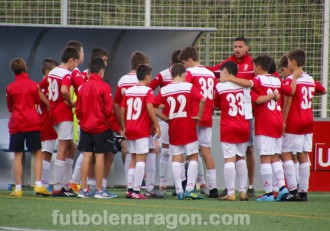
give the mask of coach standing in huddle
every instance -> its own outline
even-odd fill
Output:
[[[216,77],[219,77],[219,70],[223,63],[230,61],[232,61],[237,64],[238,70],[236,77],[245,79],[250,80],[255,76],[253,70],[254,66],[253,65],[253,61],[252,57],[248,53],[249,46],[248,45],[248,40],[244,37],[238,37],[233,40],[234,42],[234,53],[233,55],[214,66],[208,66],[207,68],[215,73]],[[255,194],[253,186],[254,179],[255,163],[253,144],[253,136],[254,132],[253,125],[253,119],[250,120],[251,130],[249,144],[247,148],[246,153],[248,172],[249,185],[247,193],[249,197],[255,197]],[[223,196],[227,194],[227,189],[219,196]]]

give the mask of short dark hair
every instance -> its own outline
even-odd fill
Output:
[[[78,51],[79,52],[80,52],[83,46],[83,45],[80,41],[74,40],[70,40],[66,43],[65,47],[75,47]]]
[[[61,62],[66,63],[68,62],[70,58],[73,58],[75,60],[79,60],[80,56],[80,55],[78,51],[75,47],[66,47],[62,53]]]
[[[220,70],[224,70],[222,69],[226,68],[229,74],[236,76],[238,71],[237,64],[231,61],[226,61],[228,62],[223,63],[220,68]]]
[[[172,64],[179,63],[180,63],[180,59],[178,57],[181,51],[182,50],[175,50],[172,52],[172,56],[171,60]]]
[[[147,65],[142,64],[138,66],[136,71],[137,79],[140,80],[144,80],[147,75],[151,75],[151,71],[152,69],[151,67]]]
[[[103,49],[101,48],[93,48],[91,52],[89,58],[91,61],[94,58],[101,58],[103,56],[107,56],[109,59],[109,53]]]
[[[293,50],[288,53],[287,56],[290,61],[296,61],[297,65],[300,67],[306,66],[305,65],[306,56],[304,50],[299,48],[297,48]]]
[[[171,69],[170,67],[172,77],[175,78],[176,76],[180,76],[187,71],[186,70],[186,69],[183,64],[179,63],[177,63],[173,65],[172,64]]]
[[[140,51],[135,51],[132,53],[131,60],[131,69],[133,70],[137,70],[137,67],[142,64],[147,65],[145,64],[149,64],[150,60],[148,56],[142,52]]]
[[[271,60],[271,64],[270,67],[268,71],[269,74],[271,74],[277,71],[276,68],[276,64],[275,60],[271,57],[270,56]]]
[[[181,51],[178,57],[181,60],[187,61],[188,59],[189,58],[193,60],[194,61],[198,61],[198,52],[195,47],[190,46],[188,47],[187,47],[182,50]]]
[[[234,38],[233,42],[238,41],[243,41],[245,44],[246,45],[248,46],[249,44],[248,39],[243,36],[239,37]]]
[[[288,59],[286,55],[284,55],[281,59],[278,66],[280,68],[284,67],[288,68]]]
[[[100,58],[95,58],[91,60],[89,66],[90,73],[98,73],[103,69],[105,70],[106,67],[104,61]]]
[[[25,62],[24,59],[20,58],[15,58],[10,61],[10,67],[12,71],[15,75],[17,75],[21,73],[27,72],[27,67]]]
[[[47,59],[44,59],[42,63],[42,67],[41,70],[43,75],[47,74],[45,73],[50,71],[54,68],[60,64],[56,61],[50,58],[45,58]]]
[[[264,71],[268,72],[270,68],[271,64],[271,59],[269,55],[267,54],[262,54],[253,59],[254,66],[255,65],[259,65]]]

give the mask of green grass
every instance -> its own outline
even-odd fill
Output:
[[[254,200],[243,202],[238,201],[232,202],[224,202],[213,199],[206,199],[199,201],[178,201],[169,195],[164,199],[134,200],[124,199],[124,189],[115,189],[114,192],[118,193],[120,198],[107,200],[64,198],[38,197],[34,196],[31,189],[26,189],[23,198],[11,198],[8,191],[0,191],[0,230],[9,229],[5,227],[14,227],[28,229],[59,230],[161,230],[169,230],[175,228],[181,230],[245,230],[329,230],[330,224],[330,193],[309,193],[309,201],[306,203],[300,202],[282,203],[257,202]],[[109,217],[111,213],[118,217],[122,214],[137,214],[136,216],[148,214],[162,214],[149,220],[149,225],[144,225],[142,220],[135,220],[140,224],[137,229],[132,225],[119,225],[111,226],[109,222],[101,225],[74,225],[70,219],[71,225],[54,225],[52,214],[54,210],[59,210],[60,213],[70,215],[74,209],[78,213],[88,214],[91,216],[97,214],[103,217],[104,212]],[[250,225],[211,225],[209,221],[210,216],[217,221],[224,217],[229,218],[235,214],[247,214],[250,218]],[[181,214],[197,214],[202,217],[202,225],[190,225],[178,224],[176,228],[174,213],[178,216]],[[167,217],[169,223],[161,225],[162,221],[157,219],[168,214],[172,214]],[[61,223],[58,217],[57,223]]]

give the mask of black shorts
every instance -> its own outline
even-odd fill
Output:
[[[106,130],[105,132],[98,134],[92,134],[85,132],[81,130],[80,133],[80,137],[78,146],[78,150],[84,152],[103,153],[112,152],[113,154],[114,150],[113,131],[111,130]]]
[[[9,150],[16,152],[23,152],[25,148],[25,143],[28,150],[28,151],[33,152],[37,151],[37,150],[41,149],[41,142],[40,131],[35,131],[31,132],[21,132],[13,134],[10,134],[10,139]]]

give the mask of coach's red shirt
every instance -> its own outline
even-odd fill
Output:
[[[8,126],[10,134],[14,134],[20,132],[27,132],[36,131],[40,130],[39,121],[39,115],[37,111],[37,105],[40,104],[40,99],[37,85],[34,81],[30,80],[27,73],[22,73],[15,76],[15,80],[7,86],[6,93],[8,111],[12,113],[11,114]]]
[[[79,121],[80,129],[88,133],[94,134],[98,134],[110,129],[111,129],[119,134],[120,128],[118,122],[114,116],[113,105],[110,86],[106,83],[103,80],[98,74],[91,74],[89,80],[80,89],[76,107],[76,114]]]

